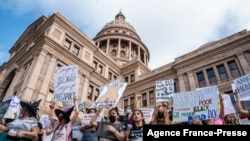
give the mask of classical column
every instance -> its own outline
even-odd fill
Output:
[[[47,70],[47,71],[44,78],[41,88],[39,93],[46,96],[49,90],[49,85],[51,78],[54,79],[52,78],[54,71],[54,70],[56,66],[56,60],[55,56],[51,56],[50,62],[48,67]]]
[[[190,85],[191,91],[196,89],[196,87],[195,83],[196,85],[194,77],[193,72],[189,71],[191,72],[188,72],[188,77]]]
[[[106,64],[105,68],[104,72],[105,70],[105,75],[104,73],[105,76],[103,77],[108,78],[109,74],[109,68]],[[112,81],[112,78],[111,79]]]
[[[146,61],[146,54],[144,50],[144,64],[146,65],[147,64]]]
[[[231,80],[233,79],[231,75],[231,73],[228,67],[228,64],[224,62],[225,63],[223,63],[226,70],[227,76],[228,74],[228,79]]]
[[[20,70],[15,69],[17,70],[15,70],[15,75],[9,87],[9,88],[6,93],[5,98],[9,96],[12,96],[14,93],[14,88],[18,83],[19,77],[20,79],[20,73],[21,75]]]
[[[130,61],[132,59],[131,55],[132,51],[131,48],[131,44],[132,44],[130,40],[129,43],[129,49],[128,56]]]
[[[179,74],[181,75],[178,75],[178,80],[179,84],[180,92],[185,92],[186,90],[185,89],[185,85],[184,81],[183,74]],[[185,84],[188,85],[190,84]]]
[[[140,60],[140,47],[138,45],[138,49],[137,60]]]
[[[217,84],[221,83],[221,81],[217,70],[216,66],[213,66],[213,70],[214,70],[217,82]]]
[[[87,76],[83,76],[82,80],[83,78],[83,86],[81,96],[81,101],[86,101],[87,99],[86,100],[87,96],[89,87],[89,78]]]
[[[208,76],[206,70],[203,70],[204,78],[205,78],[206,86],[210,86],[209,79],[208,81]]]
[[[239,61],[242,67],[244,74],[245,75],[250,73],[250,67],[244,55],[244,52],[243,52],[239,54],[237,54],[237,56]]]
[[[118,39],[118,46],[117,57],[120,57],[121,45],[121,39]]]
[[[107,39],[106,49],[106,53],[109,54],[109,49],[110,45],[109,47],[110,39]]]
[[[27,83],[25,88],[22,94],[22,99],[24,99],[30,101],[31,99],[31,95],[32,95],[36,85],[40,72],[40,71],[45,59],[46,53],[42,52],[40,52],[38,57],[36,61],[32,62],[32,66],[31,67],[33,68],[30,68],[29,73],[27,75],[28,79],[27,77]]]

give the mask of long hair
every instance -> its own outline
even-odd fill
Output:
[[[239,124],[237,121],[237,119],[235,115],[236,114],[227,114],[229,115],[225,115],[223,121],[223,125],[235,125]],[[226,118],[229,116],[233,116],[234,120],[232,118],[230,123],[226,121],[228,120]]]
[[[141,110],[134,110],[132,116],[133,117],[135,112],[138,111],[136,112],[140,112],[141,116],[144,117],[144,116]],[[131,123],[133,127],[136,126],[135,123],[134,119],[132,122],[133,123]],[[144,125],[146,124],[145,119],[142,120],[142,121],[143,126]]]
[[[155,125],[157,125],[158,117],[158,110],[161,106],[163,109],[164,117],[163,118],[165,126],[166,125],[170,125],[171,123],[171,119],[170,121],[168,111],[166,107],[162,105],[159,106],[159,107],[155,109],[157,111],[153,112],[156,114],[153,115],[153,119],[150,124]]]

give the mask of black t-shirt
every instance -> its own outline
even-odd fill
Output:
[[[138,139],[143,137],[143,126],[137,126],[139,127],[135,126],[132,126],[132,130],[131,128],[128,138],[129,138],[129,141],[133,141],[138,140]]]
[[[118,124],[114,124],[107,122],[98,122],[97,128],[98,128],[96,132],[97,136],[101,138],[105,138],[113,140],[118,141],[118,140],[114,134],[115,133],[110,132],[107,128],[107,125],[111,125],[112,126],[119,132],[120,132],[119,126],[120,128],[120,123]]]

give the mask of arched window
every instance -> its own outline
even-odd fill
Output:
[[[120,56],[124,57],[125,55],[125,51],[121,51],[120,54]]]
[[[117,53],[116,50],[112,50],[111,55],[116,56]]]

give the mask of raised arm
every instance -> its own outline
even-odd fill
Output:
[[[97,127],[97,118],[99,115],[102,109],[101,107],[101,109],[97,109],[96,113],[93,115],[90,121],[90,125],[96,127]]]
[[[53,115],[55,107],[55,102],[51,101],[51,104],[49,105],[50,111],[49,109],[49,114],[48,114],[52,127],[54,127],[55,119],[54,121]]]
[[[224,117],[224,112],[225,114],[224,107],[223,99],[222,95],[224,94],[220,93],[219,94],[220,108],[220,112],[219,116],[222,120]]]
[[[78,106],[77,98],[75,96],[74,101],[75,113],[72,119],[71,120],[72,124],[73,124],[77,121],[79,113]]]
[[[250,117],[249,111],[245,110],[244,110],[242,106],[239,98],[238,92],[239,91],[235,90],[234,94],[236,98],[236,107],[238,112],[249,117]]]

